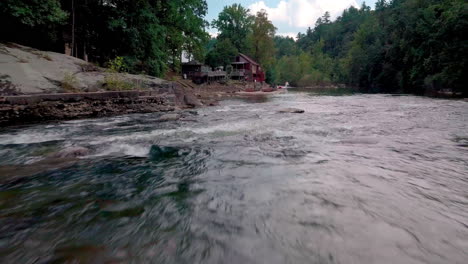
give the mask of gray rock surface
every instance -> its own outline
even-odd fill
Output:
[[[63,92],[62,83],[67,82],[71,83],[76,92],[85,91],[103,91],[106,77],[113,74],[83,60],[63,54],[46,51],[42,51],[13,43],[5,44],[0,44],[0,95],[34,94],[45,93],[54,93]],[[170,85],[170,82],[150,76],[119,73],[117,75],[119,79],[125,82],[133,84],[136,88],[143,89],[160,88],[158,87]]]

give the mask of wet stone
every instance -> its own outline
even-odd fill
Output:
[[[302,109],[294,108],[285,108],[278,111],[280,113],[302,113],[306,112]]]
[[[161,116],[155,121],[160,122],[176,121],[178,120],[182,117],[178,114],[165,114]]]

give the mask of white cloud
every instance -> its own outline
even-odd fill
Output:
[[[253,14],[263,9],[267,11],[270,20],[275,24],[282,23],[286,23],[291,27],[296,27],[301,28],[314,26],[317,19],[323,15],[326,11],[330,12],[332,19],[339,17],[344,9],[354,6],[358,7],[356,0],[281,0],[276,7],[268,7],[263,0],[250,5],[249,8]]]
[[[293,32],[286,32],[284,33],[277,33],[276,35],[285,37],[289,37],[294,39],[297,40],[297,33]]]
[[[215,31],[208,31],[208,33],[211,37],[212,38],[216,38],[219,34],[219,32]]]

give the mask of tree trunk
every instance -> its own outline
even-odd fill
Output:
[[[86,43],[84,43],[83,46],[83,58],[87,63],[88,61],[88,55],[86,51]]]
[[[74,0],[71,0],[72,10],[72,48],[71,46],[72,53],[71,55],[76,57],[75,46],[75,13],[74,4]]]

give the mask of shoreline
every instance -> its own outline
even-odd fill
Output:
[[[98,92],[64,93],[38,94],[6,96],[0,96],[0,126],[4,127],[8,126],[32,124],[37,123],[114,116],[136,113],[167,112],[172,112],[177,110],[193,108],[203,106],[193,93],[174,83],[172,86],[149,90],[112,91]]]
[[[117,91],[95,92],[38,94],[22,95],[0,96],[0,123],[2,127],[45,123],[72,120],[115,116],[140,113],[160,113],[175,112],[180,110],[214,106],[218,105],[219,101],[235,97],[266,96],[281,94],[288,91],[282,89],[269,92],[258,91],[250,92],[243,91],[234,86],[208,86],[203,88],[187,89],[174,83],[171,89]]]

